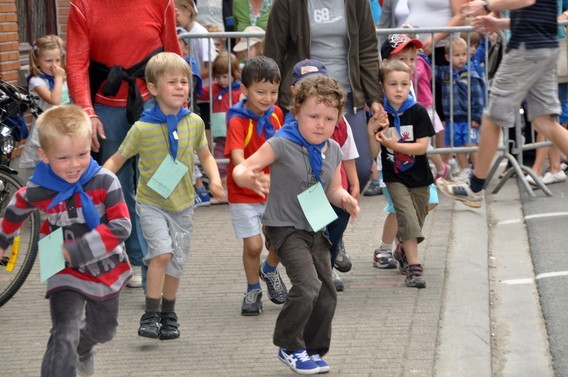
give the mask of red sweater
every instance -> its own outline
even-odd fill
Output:
[[[173,0],[141,0],[134,2],[127,0],[72,0],[70,4],[68,23],[67,62],[67,77],[70,93],[74,103],[84,108],[91,117],[96,115],[91,101],[88,69],[90,61],[95,61],[111,67],[117,65],[127,69],[141,61],[160,46],[166,51],[181,54],[176,28],[175,8]],[[111,106],[125,107],[128,93],[128,84],[123,81],[117,95],[113,97],[103,96],[99,90],[95,102]],[[144,100],[151,96],[143,79],[137,79],[137,85]]]

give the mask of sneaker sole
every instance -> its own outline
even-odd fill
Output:
[[[340,272],[343,273],[349,272],[352,268],[352,263],[346,264],[337,264],[337,261],[334,265],[335,269]]]
[[[462,196],[456,195],[448,189],[446,185],[444,184],[440,184],[438,183],[437,187],[443,194],[452,199],[458,201],[471,208],[481,208],[482,203],[482,199],[479,201],[474,201],[469,199]]]
[[[160,337],[159,333],[150,332],[144,331],[139,330],[138,333],[139,336],[147,338],[156,339]]]
[[[386,265],[378,263],[379,262],[373,262],[374,267],[381,269],[393,269],[397,268],[397,265],[396,260],[394,264],[386,264]]]

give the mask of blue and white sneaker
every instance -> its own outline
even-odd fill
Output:
[[[288,351],[282,348],[280,348],[278,352],[278,356],[280,360],[291,368],[295,372],[298,374],[307,375],[317,374],[320,373],[320,368],[315,362],[312,357],[308,355],[305,349],[294,351]]]
[[[320,369],[319,374],[328,373],[330,370],[329,364],[325,361],[323,360],[319,354],[315,354],[311,355],[312,360],[317,364]]]

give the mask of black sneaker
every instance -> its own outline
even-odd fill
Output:
[[[364,196],[373,196],[382,195],[382,189],[379,182],[377,182],[371,181],[369,185],[365,191],[364,192]]]
[[[140,320],[140,326],[138,331],[138,335],[143,337],[154,338],[158,338],[160,334],[160,314],[157,312],[148,312],[143,315]]]
[[[159,337],[162,340],[166,340],[179,338],[180,334],[179,329],[179,325],[177,320],[177,316],[175,312],[161,312],[161,325]]]
[[[408,269],[406,274],[406,278],[405,282],[407,287],[425,288],[426,284],[423,276],[422,275],[423,270],[421,264],[408,265]]]
[[[91,349],[91,351],[83,355],[79,355],[78,358],[77,371],[80,376],[90,376],[94,374],[94,353]]]
[[[334,264],[335,269],[343,273],[350,271],[352,268],[352,263],[349,255],[346,251],[345,247],[344,246],[343,240],[342,239],[339,243],[339,251]]]
[[[247,291],[244,296],[242,305],[241,310],[241,315],[246,316],[256,316],[261,314],[262,308],[262,303],[261,299],[262,297],[262,293],[261,289],[252,289],[254,290]]]
[[[393,254],[394,259],[398,262],[399,270],[401,274],[406,275],[408,266],[408,264],[404,249],[401,242],[397,242],[396,248]]]
[[[266,283],[267,287],[268,297],[273,304],[281,305],[285,302],[288,292],[286,287],[279,273],[278,268],[273,272],[264,272],[262,268],[264,262],[261,262],[259,270],[259,275],[262,280]]]

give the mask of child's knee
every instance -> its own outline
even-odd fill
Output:
[[[153,265],[157,267],[165,268],[170,262],[172,258],[173,253],[163,253],[165,254],[161,254],[154,257],[150,260],[150,265]]]

